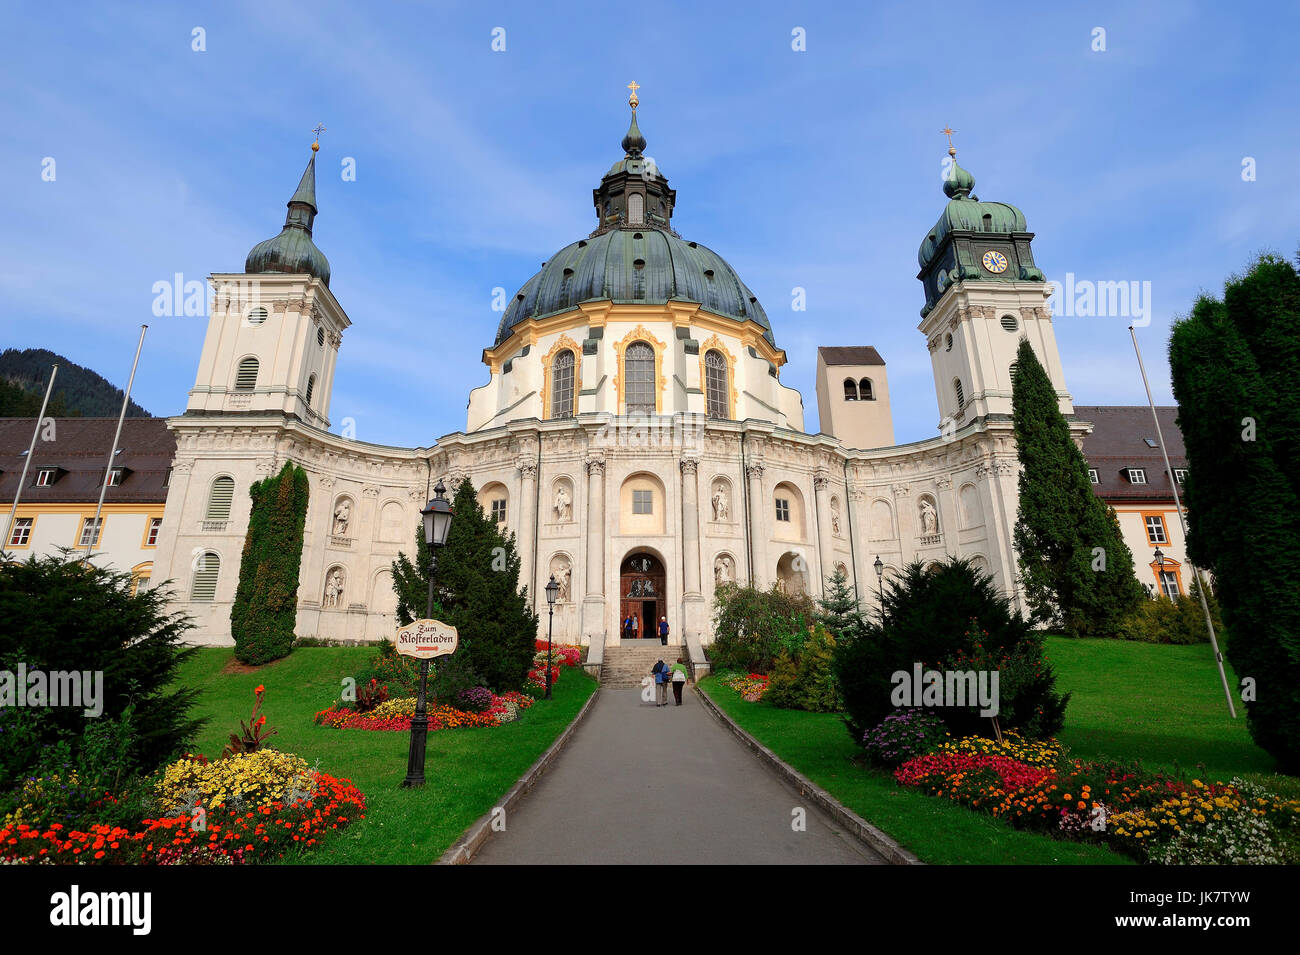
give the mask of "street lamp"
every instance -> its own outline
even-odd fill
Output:
[[[880,559],[879,554],[873,564],[878,580],[878,592],[883,613],[883,573],[884,565]]]
[[[552,647],[553,615],[554,607],[560,587],[552,573],[548,584],[544,587],[548,603],[548,648],[546,666],[546,682],[545,699],[551,699],[552,681]]]
[[[1165,556],[1157,545],[1153,555],[1157,568],[1157,596],[1164,596],[1163,566],[1165,561]]]
[[[434,488],[435,496],[421,512],[426,543],[430,549],[426,618],[433,618],[434,584],[437,565],[437,552],[446,542],[454,511],[445,497],[445,486],[440,479]],[[427,680],[430,660],[424,658],[420,665],[420,681],[415,711],[411,724],[411,737],[408,758],[408,773],[402,785],[405,789],[423,786],[428,724],[427,707]]]

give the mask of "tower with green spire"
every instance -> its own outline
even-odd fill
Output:
[[[254,246],[247,256],[243,273],[212,274],[213,304],[195,386],[190,393],[185,416],[259,418],[272,421],[295,420],[313,428],[328,429],[333,378],[342,333],[351,323],[330,290],[330,263],[314,242],[313,229],[318,211],[315,172],[318,142],[312,144],[312,155],[290,200],[282,231]]]
[[[956,162],[956,150],[949,139],[948,159],[944,163],[943,191],[948,200],[938,219],[920,243],[918,258],[925,297],[919,329],[925,336],[931,356],[940,413],[939,429],[948,434],[978,423],[1010,422],[1012,407],[1012,378],[1019,340],[1027,338],[1054,385],[1063,414],[1072,414],[1048,306],[1050,287],[1032,258],[1032,234],[1020,209],[1010,203],[982,201],[973,192],[976,178]]]

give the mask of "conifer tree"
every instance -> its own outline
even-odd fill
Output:
[[[250,486],[252,505],[241,560],[239,581],[231,613],[231,629],[237,659],[248,665],[259,665],[281,658],[290,652],[295,635],[297,600],[309,487],[306,471],[287,461],[280,473]]]
[[[1254,741],[1275,757],[1286,772],[1300,772],[1300,593],[1295,583],[1300,572],[1300,498],[1297,494],[1297,403],[1300,393],[1300,278],[1290,264],[1269,254],[1259,258],[1246,275],[1228,282],[1223,301],[1203,296],[1188,317],[1175,325],[1170,344],[1170,364],[1188,461],[1184,498],[1189,522],[1188,557],[1192,563],[1212,571],[1227,631],[1226,655],[1240,679],[1250,680],[1251,692],[1241,692]]]
[[[1124,542],[1114,511],[1093,493],[1086,462],[1060,409],[1056,392],[1027,339],[1020,340],[1013,385],[1014,428],[1021,470],[1019,481],[1019,509],[1014,537],[1026,599],[1037,622],[1060,628],[1067,636],[1111,636],[1144,596],[1134,573],[1132,555]]]
[[[497,523],[485,515],[469,478],[458,484],[453,499],[453,518],[446,545],[439,551],[435,585],[435,603],[441,620],[457,627],[460,643],[457,655],[464,654],[473,669],[490,687],[498,691],[521,689],[533,660],[539,617],[529,609],[527,588],[519,588],[520,561],[512,535],[503,536]],[[398,618],[403,625],[424,615],[427,597],[429,554],[421,528],[417,529],[416,564],[400,553],[393,566],[394,589],[398,596]]]
[[[861,610],[852,585],[844,571],[837,567],[827,580],[825,596],[817,600],[820,610],[817,620],[839,640],[851,638],[857,634],[862,624]]]

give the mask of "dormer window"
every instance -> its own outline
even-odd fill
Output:
[[[121,467],[114,467],[109,470],[108,477],[107,486],[112,487],[120,486],[127,475],[128,469]]]
[[[1150,448],[1154,449],[1159,446],[1155,439],[1147,436],[1144,440],[1145,444]]]
[[[1174,477],[1177,484],[1181,485],[1185,483],[1187,473],[1186,469],[1177,468],[1173,470]]]
[[[1094,485],[1100,485],[1099,473],[1097,469],[1090,469],[1088,471],[1090,483]]]
[[[57,481],[60,469],[58,468],[43,468],[38,470],[34,484],[37,487],[46,487],[51,486]]]
[[[1146,485],[1147,481],[1144,469],[1138,468],[1128,468],[1126,472],[1130,483],[1136,485]]]

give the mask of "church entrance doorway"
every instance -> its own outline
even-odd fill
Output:
[[[658,639],[658,618],[667,614],[666,591],[666,573],[662,562],[651,554],[633,554],[624,560],[620,574],[620,625],[630,617],[635,615],[639,622],[637,637],[644,639]],[[631,637],[629,633],[621,633],[622,638]]]

